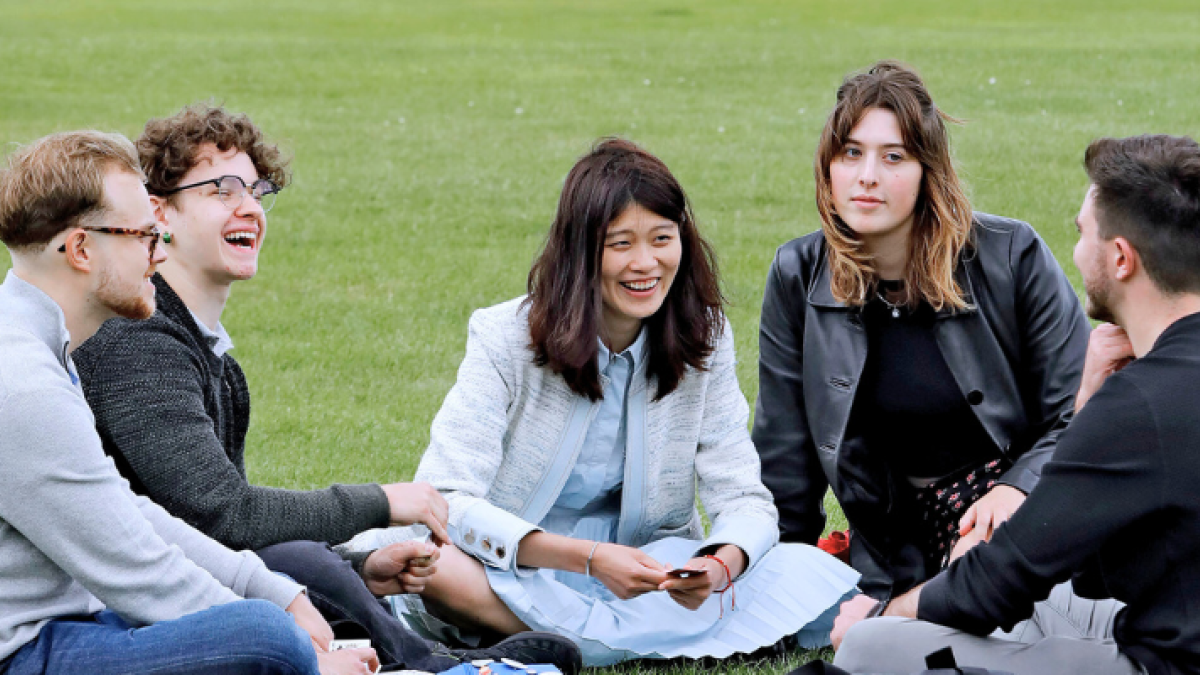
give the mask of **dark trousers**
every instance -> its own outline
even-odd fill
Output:
[[[369,636],[382,664],[386,666],[401,665],[409,669],[439,672],[458,665],[457,660],[444,655],[435,655],[436,644],[417,635],[396,619],[370,591],[351,565],[322,543],[309,541],[293,541],[266,547],[255,552],[271,570],[282,573],[307,587],[310,600],[329,622],[350,622],[361,627]]]

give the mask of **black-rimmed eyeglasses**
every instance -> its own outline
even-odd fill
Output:
[[[148,238],[148,254],[152,260],[158,244],[162,236],[162,231],[157,227],[147,230],[143,230],[123,228],[81,226],[78,228],[87,231],[119,236],[133,236],[141,239]],[[66,244],[63,243],[58,249],[59,252],[66,252]]]
[[[260,205],[264,213],[269,212],[275,203],[277,195],[281,189],[278,185],[267,179],[258,179],[248,186],[241,177],[233,175],[227,175],[177,187],[167,191],[164,196],[174,194],[181,191],[206,185],[215,185],[217,189],[215,194],[227,208],[235,209],[241,204],[248,192]]]

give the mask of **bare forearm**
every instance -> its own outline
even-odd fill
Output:
[[[1098,325],[1089,336],[1089,344],[1079,389],[1075,399],[1075,411],[1079,412],[1093,395],[1098,391],[1109,376],[1125,367],[1134,359],[1136,355],[1126,332],[1118,326],[1106,323]]]
[[[1080,386],[1075,398],[1075,412],[1078,413],[1083,408],[1094,393],[1102,386],[1104,382],[1111,373],[1107,371],[1091,372],[1085,369]]]
[[[521,539],[518,549],[517,561],[520,566],[557,569],[583,574],[586,570],[588,557],[595,542],[542,532],[535,530]]]
[[[748,559],[745,553],[737,546],[731,544],[727,544],[720,547],[713,555],[723,561],[727,567],[733,579],[737,579],[745,569],[748,563]]]
[[[883,616],[892,616],[910,618],[917,618],[917,613],[919,605],[919,601],[922,584],[895,598],[890,602],[883,613]]]

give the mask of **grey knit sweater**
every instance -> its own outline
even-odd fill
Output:
[[[101,448],[91,413],[78,386],[68,354],[68,335],[61,309],[49,296],[10,272],[0,289],[0,620],[0,661],[36,637],[44,624],[53,618],[93,613],[107,607],[134,624],[149,624],[173,619],[244,597],[267,599],[286,609],[302,588],[270,572],[254,554],[232,552],[167,513],[148,499],[134,495]]]
[[[250,411],[249,392],[243,372],[230,354],[218,358],[207,345],[188,308],[160,275],[155,275],[158,309],[147,321],[112,319],[75,351],[74,358],[106,452],[111,455],[136,492],[142,493],[205,533],[232,548],[256,549],[285,541],[308,540],[339,543],[361,531],[389,524],[388,498],[378,485],[335,485],[324,490],[300,491],[250,485],[245,472],[244,454]]]

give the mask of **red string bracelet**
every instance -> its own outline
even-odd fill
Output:
[[[716,556],[712,555],[705,555],[704,558],[716,561],[725,570],[727,577],[727,586],[720,590],[714,592],[721,596],[721,613],[718,619],[723,618],[724,609],[723,604],[723,594],[727,591],[733,591],[731,594],[731,609],[736,609],[736,591],[734,588],[734,581],[730,570],[728,566],[723,560]]]

